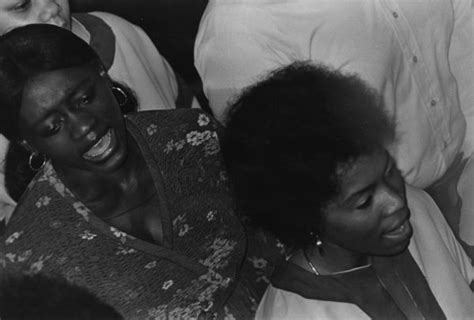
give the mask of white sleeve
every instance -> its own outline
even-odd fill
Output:
[[[3,221],[8,222],[8,221],[16,206],[15,201],[8,195],[5,184],[4,164],[5,164],[6,155],[8,148],[8,140],[2,135],[0,135],[0,222]]]
[[[116,43],[114,61],[109,73],[113,79],[124,82],[134,90],[138,97],[140,110],[157,109],[173,109],[178,95],[178,87],[176,77],[174,71],[166,60],[160,53],[146,33],[139,27],[117,16],[108,13],[100,12],[95,12],[90,13],[104,20],[114,32]]]
[[[342,302],[314,300],[315,299],[307,299],[295,293],[279,289],[269,285],[260,303],[256,313],[255,319],[260,320],[315,320],[319,319],[324,320],[343,320],[347,319],[356,320],[368,320],[369,316],[365,313],[355,304]]]
[[[451,229],[447,223],[443,215],[431,197],[423,190],[409,186],[407,186],[407,197],[409,197],[409,202],[417,206],[412,208],[417,211],[417,217],[411,218],[419,222],[415,222],[418,226],[418,232],[429,236],[424,236],[425,239],[429,239],[425,242],[435,243],[437,240],[434,235],[438,236],[446,248],[452,260],[467,283],[471,283],[474,279],[474,268],[470,259],[461,245],[454,235]],[[439,256],[443,250],[439,248]],[[435,230],[429,230],[434,225]],[[430,244],[430,249],[432,249]]]
[[[474,9],[474,2],[471,0],[452,0],[455,18],[449,51],[449,59],[452,71],[456,79],[458,86],[458,90],[461,108],[466,118],[467,124],[467,129],[463,151],[469,154],[474,152],[474,35],[474,25],[473,21]]]
[[[244,33],[231,30],[222,30],[211,35],[201,33],[196,40],[195,53],[195,65],[202,79],[205,93],[215,117],[221,122],[225,120],[227,108],[231,102],[242,89],[255,82],[269,71],[291,62],[290,58],[268,43],[268,39],[260,39],[256,33]]]

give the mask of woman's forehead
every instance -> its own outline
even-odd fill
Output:
[[[77,92],[95,82],[100,77],[98,71],[91,68],[76,67],[44,72],[36,75],[28,80],[23,89],[20,114],[28,118],[36,118],[41,117],[51,109],[55,108]]]
[[[77,67],[48,71],[40,73],[28,79],[24,88],[24,96],[31,94],[50,95],[59,95],[64,93],[68,93],[76,88],[88,82],[92,81],[99,76],[99,72],[91,68]]]
[[[340,183],[340,196],[344,198],[349,197],[360,190],[362,190],[382,177],[383,177],[387,163],[392,159],[385,149],[381,148],[370,154],[361,156],[343,165],[338,167],[338,176]]]

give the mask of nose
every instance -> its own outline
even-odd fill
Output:
[[[89,137],[93,127],[95,123],[95,118],[92,116],[84,112],[78,112],[74,113],[69,113],[69,126],[71,135],[73,139],[81,139],[87,136]]]
[[[405,197],[403,185],[399,188],[385,184],[382,190],[383,195],[382,196],[382,200],[384,205],[383,209],[385,214],[389,215],[396,212],[401,209],[405,207]]]
[[[40,7],[39,18],[41,22],[46,23],[50,23],[53,18],[57,16],[60,11],[60,7],[56,2],[55,0],[40,0]]]

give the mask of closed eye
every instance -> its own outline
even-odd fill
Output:
[[[23,1],[19,3],[19,4],[14,7],[13,8],[14,11],[21,12],[25,11],[30,8],[31,2],[30,0],[26,0],[28,1]]]
[[[364,201],[356,206],[356,209],[362,210],[367,208],[371,205],[373,197],[371,196],[373,195],[369,195]]]

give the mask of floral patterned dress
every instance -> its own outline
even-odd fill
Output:
[[[195,318],[203,313],[229,319],[248,319],[252,316],[258,300],[266,286],[266,274],[267,260],[252,254],[245,260],[246,240],[244,229],[233,211],[233,203],[228,192],[227,181],[220,154],[217,126],[214,120],[203,112],[195,110],[145,111],[127,117],[127,129],[140,147],[153,178],[159,202],[159,208],[163,223],[163,244],[158,245],[141,240],[112,227],[94,215],[62,182],[52,166],[48,164],[35,178],[23,196],[0,242],[4,248],[0,256],[0,265],[4,270],[65,276],[69,281],[86,288],[116,308],[127,319]],[[254,276],[242,276],[242,270],[253,272]]]

